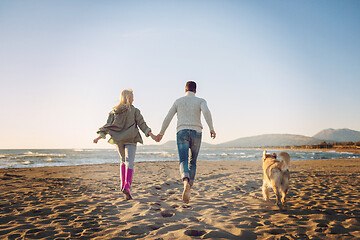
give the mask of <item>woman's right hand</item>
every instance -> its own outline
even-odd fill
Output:
[[[156,136],[151,132],[149,132],[149,134],[154,141],[159,142],[158,136]]]

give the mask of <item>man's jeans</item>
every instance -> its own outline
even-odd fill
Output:
[[[180,172],[182,179],[188,178],[191,186],[192,186],[195,178],[196,170],[196,164],[198,155],[200,148],[201,143],[202,133],[197,132],[194,130],[185,129],[178,132],[177,135],[177,143],[179,155],[180,165]],[[189,151],[190,153],[190,159],[189,156]]]

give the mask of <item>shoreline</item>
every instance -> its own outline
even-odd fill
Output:
[[[230,149],[242,149],[247,150],[245,149],[252,150],[260,150],[279,151],[296,151],[313,152],[311,151],[318,152],[332,152],[345,153],[349,153],[360,154],[360,149],[348,148],[312,148],[306,148],[286,147],[250,147],[246,148],[238,147],[234,147]],[[223,149],[221,148],[208,148],[204,147],[204,149]]]
[[[181,201],[182,183],[179,178],[178,162],[144,162],[136,163],[132,189],[133,200],[125,202],[119,188],[119,163],[105,164],[34,168],[0,169],[0,238],[19,239],[25,238],[48,239],[136,239],[140,238],[153,239],[281,239],[308,239],[349,239],[360,238],[360,159],[337,159],[335,160],[307,160],[291,161],[290,166],[291,177],[287,211],[282,211],[276,206],[273,191],[268,202],[262,200],[261,188],[262,182],[262,161],[218,161],[215,166],[213,161],[199,161],[197,175],[189,204],[185,204]]]
[[[310,151],[327,152],[334,152],[345,153],[349,153],[360,154],[360,149],[346,148],[330,148],[318,149],[300,148],[282,148],[276,147],[278,148],[269,148],[267,149],[272,150],[285,151],[283,150],[292,151]],[[265,148],[261,148],[259,149],[264,149],[265,151]]]
[[[119,157],[115,150],[111,151],[95,150],[96,151],[88,150],[81,152],[69,150],[68,151],[60,150],[43,150],[31,151],[24,150],[10,151],[0,152],[0,169],[8,169],[40,167],[70,166],[93,165],[109,163],[119,163]],[[222,161],[261,161],[262,152],[265,148],[256,148],[252,149],[246,148],[224,149],[209,149],[205,148],[200,151],[199,161],[213,161],[217,162]],[[269,152],[288,151],[293,160],[305,160],[334,159],[345,158],[349,159],[360,158],[360,154],[347,152],[338,152],[330,150],[306,150],[304,149],[292,150],[273,148],[266,148]],[[176,149],[171,149],[155,150],[157,149],[143,150],[139,149],[135,161],[136,163],[143,162],[158,162],[178,161],[178,157]]]
[[[28,167],[7,168],[0,168],[0,175],[3,170],[5,171],[8,170],[10,171],[12,170],[23,169],[38,169],[53,168],[57,168],[78,167],[91,167],[102,166],[102,165],[106,166],[110,165],[112,166],[121,164],[120,163],[120,159],[118,163],[107,163],[85,164],[72,165],[54,166],[42,166],[34,167],[26,166]],[[231,163],[232,162],[240,162],[245,164],[248,163],[260,163],[263,161],[260,159],[258,160],[226,160],[198,160],[198,165],[200,162],[217,163],[222,162],[226,163],[227,162]],[[295,160],[291,160],[291,162],[296,162],[315,161],[339,161],[356,160],[360,160],[360,158],[337,158],[335,159],[313,159]],[[153,160],[155,161],[138,161],[138,163],[135,159],[135,164],[158,163],[176,163],[179,161],[177,160],[173,160],[159,161]],[[278,150],[273,150],[269,149],[272,151],[276,151]]]

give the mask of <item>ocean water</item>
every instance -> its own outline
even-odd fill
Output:
[[[81,165],[95,164],[112,163],[119,163],[120,159],[116,150],[110,149],[33,149],[29,150],[25,149],[18,149],[14,150],[0,150],[0,168],[18,168],[35,167],[58,166]],[[220,149],[202,148],[198,157],[198,161],[261,161],[262,154],[263,150],[259,149],[244,149],[224,148]],[[178,161],[177,149],[166,149],[152,148],[144,146],[138,146],[136,154],[136,162],[169,161]],[[331,152],[313,151],[287,151],[290,155],[292,160],[306,160],[329,159],[346,158],[344,159],[360,158],[360,154]],[[273,151],[278,153],[281,151]]]

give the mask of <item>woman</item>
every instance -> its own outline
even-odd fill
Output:
[[[150,128],[148,127],[141,114],[139,109],[135,108],[132,104],[134,100],[133,92],[130,88],[129,90],[123,90],[121,94],[120,102],[109,114],[107,123],[96,132],[100,135],[92,141],[96,144],[101,138],[105,139],[108,133],[111,137],[108,142],[116,145],[119,154],[121,158],[120,172],[121,184],[121,190],[125,195],[125,199],[128,200],[132,199],[130,191],[133,174],[135,156],[137,143],[143,143],[138,127],[143,131],[146,137],[150,136],[154,139],[156,138],[152,133]]]

